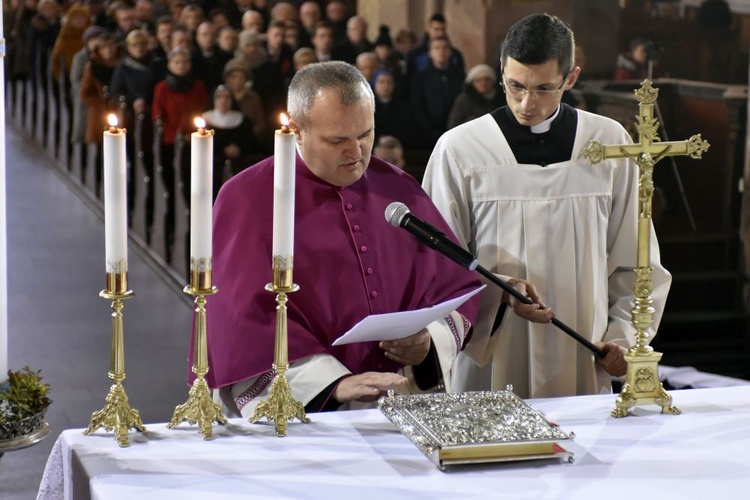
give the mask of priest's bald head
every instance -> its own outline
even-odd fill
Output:
[[[292,124],[296,130],[300,155],[312,173],[323,180],[337,186],[349,186],[360,179],[369,165],[374,138],[374,96],[370,86],[362,74],[354,66],[340,61],[309,64],[294,75],[289,87],[287,107]]]

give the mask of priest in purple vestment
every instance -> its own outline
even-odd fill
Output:
[[[411,175],[371,155],[374,135],[374,98],[370,86],[356,68],[340,61],[309,65],[295,75],[288,92],[288,111],[297,134],[294,268],[293,277],[300,290],[288,297],[288,351],[290,368],[286,373],[293,396],[310,412],[352,407],[358,402],[372,402],[392,387],[404,393],[433,389],[443,383],[449,391],[452,363],[464,344],[476,314],[476,300],[471,299],[458,310],[405,339],[332,346],[332,342],[366,316],[429,307],[477,288],[481,283],[474,274],[417,241],[412,235],[388,224],[383,213],[393,200],[405,203],[413,213],[456,239],[428,197]],[[222,186],[214,208],[213,281],[220,291],[208,301],[207,332],[210,369],[206,380],[219,392],[227,414],[249,416],[266,395],[272,378],[276,314],[275,294],[264,290],[272,278],[273,161],[271,157],[241,172]]]

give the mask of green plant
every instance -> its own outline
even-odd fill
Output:
[[[9,383],[6,389],[0,389],[0,426],[33,416],[46,409],[52,402],[47,396],[49,385],[43,382],[39,371],[34,372],[28,366],[19,371],[8,370]]]

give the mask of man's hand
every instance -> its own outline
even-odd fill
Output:
[[[145,110],[145,100],[142,98],[137,98],[133,103],[133,107],[134,111],[136,114],[140,114],[144,112]]]
[[[549,323],[554,318],[555,314],[550,308],[544,305],[534,285],[528,281],[514,278],[507,281],[508,284],[512,286],[519,292],[532,300],[533,304],[524,304],[513,296],[507,293],[508,303],[516,315],[531,322],[542,323]]]
[[[428,354],[431,344],[431,338],[428,330],[425,328],[419,332],[406,338],[389,341],[381,341],[379,347],[385,351],[385,356],[389,359],[407,366],[415,366],[421,364]]]
[[[377,400],[379,397],[385,395],[389,389],[405,385],[407,382],[407,378],[394,373],[367,372],[359,375],[353,375],[342,379],[334,391],[333,396],[338,402],[343,403],[352,401],[369,402]]]
[[[609,374],[613,376],[620,377],[625,375],[627,370],[627,363],[623,355],[627,352],[625,348],[616,344],[610,343],[596,342],[595,345],[603,350],[605,354],[604,358],[597,359],[596,363],[604,369]]]

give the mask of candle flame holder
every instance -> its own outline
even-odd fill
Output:
[[[114,383],[111,387],[105,399],[106,404],[103,409],[93,412],[88,428],[84,431],[84,435],[90,435],[100,427],[104,427],[106,431],[114,430],[116,439],[120,447],[129,447],[128,429],[134,428],[143,433],[147,429],[143,426],[139,412],[131,408],[122,382],[126,377],[124,366],[124,361],[122,301],[133,297],[134,293],[128,289],[126,269],[121,269],[117,272],[107,272],[106,279],[106,288],[100,292],[99,296],[112,301],[112,341],[109,377]]]
[[[277,294],[274,360],[273,367],[277,374],[271,384],[268,398],[257,406],[249,422],[254,424],[264,417],[275,424],[276,435],[283,438],[286,434],[287,423],[297,418],[304,423],[310,423],[302,404],[293,398],[289,384],[285,376],[288,366],[287,317],[287,295],[300,289],[297,284],[293,284],[291,259],[278,256],[273,257],[273,282],[266,285],[265,289]]]
[[[205,440],[213,440],[212,423],[216,422],[225,425],[229,422],[221,411],[221,407],[213,401],[205,376],[209,372],[207,349],[206,308],[207,296],[217,293],[218,289],[211,284],[211,266],[210,259],[201,259],[197,260],[191,258],[191,269],[190,284],[183,289],[184,292],[194,296],[195,310],[194,357],[192,371],[196,376],[189,393],[188,400],[183,404],[176,407],[171,420],[167,427],[171,429],[186,420],[191,424],[198,423],[200,432]]]

